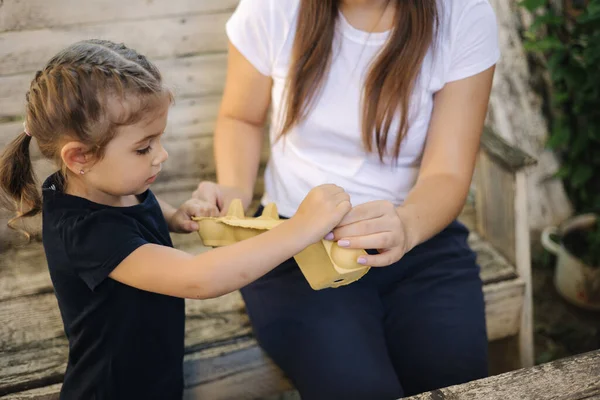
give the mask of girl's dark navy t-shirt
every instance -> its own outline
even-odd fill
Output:
[[[181,399],[183,388],[183,361],[185,316],[183,299],[152,293],[119,283],[108,276],[126,257],[139,247],[149,243],[173,247],[166,222],[156,198],[150,190],[139,196],[140,204],[130,207],[112,207],[99,204],[63,192],[61,175],[55,174],[47,179],[43,186],[43,241],[50,273],[69,344],[69,357],[60,399]]]

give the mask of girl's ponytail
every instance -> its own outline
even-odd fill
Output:
[[[11,219],[8,224],[12,228],[18,230],[15,226],[15,224],[19,218],[33,216],[37,214],[41,211],[41,197],[39,193],[31,160],[29,146],[31,142],[31,137],[28,133],[24,131],[8,145],[0,158],[0,194],[7,208],[16,211],[16,217]],[[28,236],[28,232],[23,232]]]

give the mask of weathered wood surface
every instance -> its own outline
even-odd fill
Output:
[[[0,320],[5,321],[0,327],[0,394],[22,391],[37,385],[41,386],[60,382],[66,363],[68,349],[58,308],[49,277],[41,244],[34,243],[29,246],[0,253]],[[239,292],[216,299],[202,301],[186,300],[186,351],[190,355],[211,348],[218,349],[233,342],[251,340],[251,329]],[[482,267],[481,276],[485,283],[486,308],[490,340],[516,334],[523,284],[515,278],[514,269],[486,243],[473,234],[468,241],[478,253],[479,261]],[[217,389],[231,385],[255,380],[263,373],[265,380],[257,387],[279,385],[280,378],[274,378],[272,364],[262,356],[253,341],[245,353],[237,355],[247,361],[240,371],[218,366],[230,356],[224,348],[219,350],[226,358],[199,358],[195,367],[199,371],[215,368],[214,374],[224,374],[232,376],[223,382],[221,378],[208,382],[203,374],[192,393],[199,396],[212,387]],[[195,234],[175,236],[175,241],[188,251],[197,252],[207,250],[199,246],[199,239]],[[256,366],[256,372],[250,372]]]
[[[122,21],[39,29],[35,30],[13,31],[0,33],[0,75],[18,74],[39,69],[56,53],[74,42],[89,38],[99,38],[122,42],[135,49],[152,60],[164,59],[215,52],[222,52],[226,50],[227,44],[224,25],[231,14],[231,11],[211,14],[190,14],[185,16],[165,17],[138,20]]]
[[[519,148],[512,146],[504,139],[487,126],[482,133],[481,144],[487,155],[495,160],[500,165],[510,171],[515,172],[518,170],[527,166],[531,166],[536,164],[537,160]]]
[[[521,299],[522,303],[519,326],[519,356],[522,366],[532,366],[534,362],[533,347],[533,322],[531,274],[530,234],[528,220],[528,200],[527,196],[528,186],[527,173],[536,162],[531,156],[510,145],[490,129],[486,129],[482,141],[482,150],[479,156],[476,172],[476,198],[475,203],[477,232],[513,265],[515,265],[517,274],[524,284],[524,295]]]
[[[208,95],[221,95],[225,81],[226,63],[226,53],[215,53],[213,54],[205,54],[179,58],[172,58],[153,61],[161,71],[165,84],[174,90],[177,104],[181,99],[193,96],[198,97]],[[14,75],[0,76],[0,118],[18,116],[24,114],[25,96],[34,75],[33,71]],[[4,127],[0,124],[0,138],[7,134],[12,137],[17,131],[11,124]]]
[[[515,231],[514,235],[515,241],[515,265],[518,276],[525,282],[524,292],[518,341],[519,342],[521,366],[528,367],[534,365],[534,344],[533,291],[531,264],[531,247],[530,230],[527,223],[528,217],[527,178],[525,172],[521,171],[516,174],[515,181],[515,196],[514,200],[515,208]]]
[[[479,158],[476,173],[476,193],[477,231],[510,261],[513,265],[516,261],[515,254],[515,206],[514,202],[515,194],[515,174],[505,169],[498,164],[486,153],[482,153]]]
[[[177,16],[182,17],[196,13],[211,14],[234,10],[239,0],[204,0],[200,1],[140,0],[129,0],[125,2],[117,2],[113,0],[96,0],[92,2],[82,2],[78,0],[53,0],[50,7],[47,0],[29,0],[25,1],[13,0],[3,0],[0,4],[0,32],[18,30],[48,28],[95,23],[145,19],[170,16]]]
[[[198,96],[183,98],[177,98],[169,111],[168,122],[163,139],[163,143],[169,143],[173,141],[190,139],[203,137],[208,139],[212,142],[212,136],[221,100],[220,95],[212,95],[210,96]],[[22,120],[8,123],[0,124],[0,146],[4,147],[20,133],[22,133],[23,129]],[[32,158],[37,159],[41,157],[37,145],[32,144]],[[168,160],[164,165],[168,165],[173,160]],[[210,154],[210,160],[212,160],[212,154]]]
[[[184,400],[207,399],[216,400],[235,399],[250,400],[283,392],[291,389],[291,385],[281,372],[263,352],[252,338],[242,337],[227,343],[205,348],[185,356],[184,361]],[[61,383],[46,386],[1,396],[4,400],[58,400]]]
[[[585,400],[600,399],[600,350],[578,355],[529,368],[514,371],[484,379],[429,392],[406,398],[412,400],[499,400],[518,399],[555,400]]]

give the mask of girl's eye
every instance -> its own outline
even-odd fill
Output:
[[[150,152],[152,148],[150,147],[152,146],[148,146],[148,147],[142,149],[136,150],[136,153],[140,155],[144,155]]]

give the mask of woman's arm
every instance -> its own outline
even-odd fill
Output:
[[[236,197],[241,198],[245,209],[250,205],[258,171],[264,135],[263,131],[270,102],[272,81],[270,77],[263,75],[230,43],[229,47],[227,75],[223,97],[216,125],[214,139],[214,153],[219,187],[216,194],[209,184],[201,183],[193,196],[218,205],[223,209],[227,208],[229,202]]]
[[[428,239],[440,231],[459,215],[464,205],[472,178],[490,94],[494,71],[494,67],[471,77],[446,84],[434,97],[434,107],[420,170],[416,184],[408,195],[403,205],[397,210],[405,227],[410,248]]]
[[[402,206],[395,208],[391,203],[384,201],[374,201],[357,206],[347,215],[334,232],[334,236],[341,247],[378,249],[381,254],[365,256],[361,263],[373,266],[385,266],[394,263],[412,248],[428,239],[440,231],[458,216],[464,204],[471,181],[490,94],[494,71],[492,67],[476,75],[446,84],[434,97],[434,107],[418,179]]]

